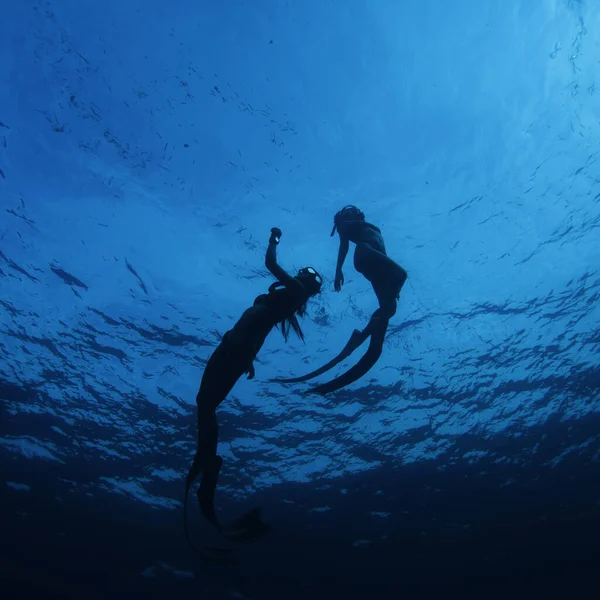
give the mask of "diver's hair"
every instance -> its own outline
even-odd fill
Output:
[[[285,341],[287,342],[289,337],[290,327],[304,343],[305,340],[304,335],[297,317],[297,315],[302,317],[306,314],[307,299],[302,306],[289,316],[284,318],[279,324]],[[277,281],[272,284],[269,288],[269,293],[272,293],[280,289],[285,288],[284,284]]]
[[[283,336],[285,341],[287,342],[289,336],[290,328],[292,328],[299,338],[304,342],[305,340],[303,332],[300,325],[298,321],[297,315],[303,317],[306,312],[306,302],[290,316],[281,321],[280,325]]]
[[[350,220],[354,220],[365,221],[365,215],[360,209],[353,205],[347,205],[335,214],[334,221],[337,225],[350,217],[349,221]]]

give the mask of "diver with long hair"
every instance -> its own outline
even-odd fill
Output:
[[[228,527],[222,526],[217,517],[214,506],[214,497],[219,474],[224,460],[217,454],[218,436],[216,409],[227,396],[242,375],[247,374],[250,380],[255,374],[253,363],[267,336],[274,327],[279,325],[286,342],[291,328],[304,341],[304,336],[297,317],[305,314],[307,301],[321,290],[322,278],[313,267],[302,268],[294,277],[287,273],[277,262],[276,251],[282,232],[277,228],[272,228],[265,260],[265,266],[277,280],[269,288],[268,293],[259,295],[251,307],[246,310],[231,330],[226,333],[206,364],[196,399],[198,414],[198,441],[197,450],[186,480],[184,507],[184,525],[187,538],[187,499],[190,487],[196,478],[201,475],[201,481],[197,494],[202,513],[207,520],[231,541],[240,543],[256,539],[266,533],[269,527],[260,520],[258,509],[252,511]]]
[[[331,236],[338,232],[340,241],[334,288],[339,293],[344,283],[344,278],[342,268],[349,249],[349,243],[353,242],[356,246],[354,257],[354,266],[372,285],[379,302],[379,308],[373,313],[366,328],[361,331],[355,329],[341,353],[322,367],[301,377],[272,380],[282,383],[292,383],[306,381],[328,371],[349,356],[370,337],[368,350],[358,363],[338,377],[326,383],[310,388],[307,392],[325,394],[342,388],[357,380],[369,371],[379,358],[382,352],[385,335],[391,318],[396,312],[400,292],[407,278],[407,273],[401,266],[388,257],[381,231],[378,227],[366,221],[364,213],[355,206],[348,205],[335,214]]]

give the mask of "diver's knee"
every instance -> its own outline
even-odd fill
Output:
[[[398,280],[398,294],[404,285],[406,281],[408,276],[406,271],[401,267],[399,267]]]

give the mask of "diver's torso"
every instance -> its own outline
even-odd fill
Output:
[[[379,252],[386,254],[385,244],[380,229],[373,224],[363,221],[355,221],[347,224],[346,228],[347,238],[358,246],[361,244],[367,244]]]
[[[228,342],[238,345],[247,345],[252,348],[251,352],[255,354],[259,351],[271,329],[300,307],[303,300],[289,288],[282,288],[267,294],[262,294],[255,299],[253,306],[246,310],[235,325],[226,335]]]

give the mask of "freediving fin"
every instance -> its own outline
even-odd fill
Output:
[[[235,521],[230,525],[223,529],[223,533],[230,542],[237,544],[244,544],[253,542],[259,539],[265,535],[271,530],[271,526],[260,519],[260,509],[257,507],[250,511],[245,515]]]
[[[284,383],[297,383],[306,381],[318,376],[330,370],[349,356],[364,343],[369,336],[358,330],[354,330],[347,344],[339,354],[325,365],[314,371],[303,376],[292,378],[278,378],[270,379],[271,382]]]
[[[198,460],[198,455],[196,455],[186,478],[186,483],[184,500],[183,505],[183,518],[184,532],[187,540],[192,549],[203,559],[210,562],[222,564],[237,564],[240,560],[231,554],[231,550],[226,548],[210,547],[200,548],[195,545],[189,534],[187,516],[187,504],[190,488],[197,476],[201,474],[203,469]]]
[[[332,380],[310,388],[302,393],[309,394],[314,393],[324,395],[338,390],[352,383],[360,378],[368,372],[377,361],[381,353],[381,349],[377,349],[377,342],[372,336],[369,348],[356,364],[340,375]]]

